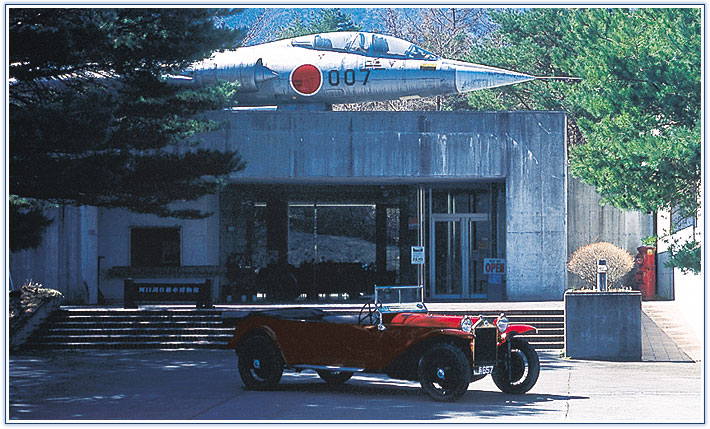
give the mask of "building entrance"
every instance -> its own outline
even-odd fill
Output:
[[[486,299],[489,295],[488,278],[483,273],[484,258],[504,258],[504,231],[498,229],[504,226],[504,191],[501,185],[493,183],[484,185],[475,185],[465,189],[430,189],[428,193],[429,207],[428,237],[429,259],[428,278],[430,297],[434,299]]]
[[[487,214],[433,214],[431,221],[431,262],[430,277],[432,288],[432,297],[437,298],[485,298],[487,292],[480,273],[484,257],[488,257],[488,249],[482,249],[477,246],[482,242],[476,239],[489,220]]]

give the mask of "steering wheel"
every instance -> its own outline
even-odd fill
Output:
[[[364,304],[359,313],[358,318],[358,324],[362,325],[365,324],[369,325],[373,325],[377,322],[378,318],[376,317],[376,313],[377,309],[376,308],[374,298]],[[370,323],[362,323],[368,321]]]

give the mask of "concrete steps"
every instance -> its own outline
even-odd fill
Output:
[[[232,336],[233,328],[224,324],[219,310],[211,310],[163,309],[159,310],[67,309],[57,312],[24,346],[28,349],[184,349],[223,348]]]
[[[58,311],[30,338],[24,348],[37,350],[43,349],[222,349],[232,337],[233,327],[231,322],[222,318],[222,310],[174,309],[146,309],[130,310],[106,308],[102,309],[83,309],[71,308]],[[525,338],[537,349],[562,349],[564,345],[564,316],[562,310],[513,310],[505,312],[511,324],[528,324],[536,327],[538,332],[525,334]],[[492,317],[499,315],[501,311],[435,311],[439,314],[465,314]],[[350,307],[338,311],[353,311]]]
[[[435,313],[454,314],[467,314],[473,316],[477,316],[482,314],[486,317],[494,318],[504,312],[509,320],[510,324],[522,324],[531,325],[538,329],[537,331],[524,334],[524,338],[536,349],[558,349],[560,350],[564,348],[564,310],[529,310],[490,311],[484,311],[480,313],[468,311],[438,311]]]

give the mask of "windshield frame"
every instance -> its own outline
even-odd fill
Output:
[[[377,286],[376,284],[375,289],[374,300],[376,308],[382,313],[414,312],[423,313],[429,312],[423,301],[423,285],[388,286]],[[414,290],[417,290],[416,295],[418,296],[418,300],[414,301],[402,301],[402,296],[401,292],[404,290]],[[398,298],[397,302],[389,303],[382,302],[382,296],[389,292],[396,292]]]

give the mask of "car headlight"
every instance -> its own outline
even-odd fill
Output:
[[[472,329],[473,324],[472,320],[469,316],[464,316],[461,320],[460,325],[460,329],[464,331],[464,332],[471,333],[473,328]]]
[[[498,317],[496,321],[496,325],[498,329],[501,334],[505,333],[507,330],[509,325],[509,321],[505,315],[501,314],[502,315]]]

